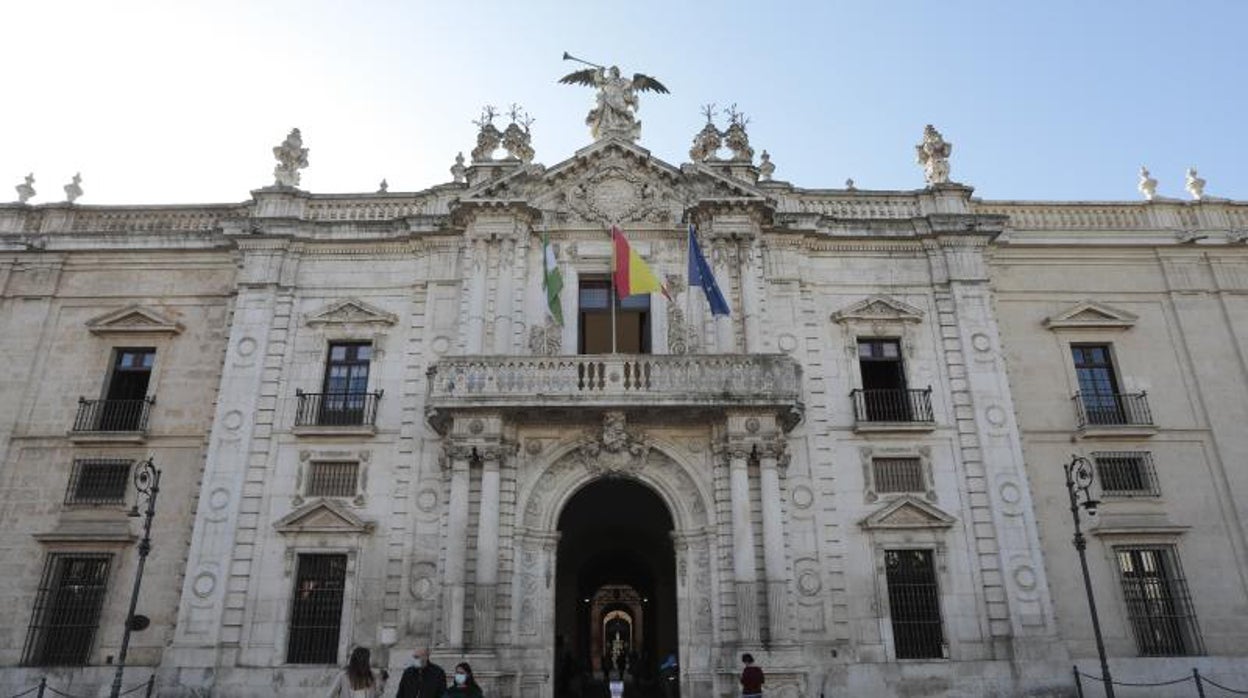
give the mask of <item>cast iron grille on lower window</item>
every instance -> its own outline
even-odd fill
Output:
[[[346,566],[346,556],[339,554],[299,554],[292,607],[287,657],[288,663],[329,664],[337,663],[337,659],[343,601]]]
[[[309,467],[306,496],[323,497],[354,497],[357,492],[357,485],[359,464],[355,462],[312,462]]]
[[[1160,496],[1151,454],[1147,452],[1115,452],[1096,452],[1092,454],[1103,493],[1114,496]]]
[[[132,461],[127,459],[75,459],[65,499],[66,504],[106,505],[111,504],[124,504]]]
[[[34,606],[23,653],[23,664],[29,666],[62,666],[86,664],[92,648],[106,591],[111,556],[106,554],[50,554],[46,562]]]
[[[896,657],[900,659],[939,658],[943,656],[943,636],[932,550],[909,549],[885,551],[886,576]]]
[[[876,493],[899,493],[922,492],[926,491],[926,485],[921,460],[917,458],[872,458],[874,484]]]
[[[295,426],[370,426],[374,424],[378,400],[382,395],[381,391],[374,393],[357,392],[347,393],[308,393],[297,391],[298,402]]]
[[[1115,548],[1130,620],[1140,656],[1156,656],[1195,655],[1204,652],[1189,593],[1174,551],[1169,547],[1148,547],[1144,548]]]

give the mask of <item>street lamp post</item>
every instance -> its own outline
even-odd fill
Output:
[[[1106,698],[1115,698],[1111,676],[1106,656],[1086,555],[1086,540],[1080,525],[1080,507],[1086,509],[1089,516],[1095,516],[1098,501],[1092,497],[1090,489],[1094,476],[1092,464],[1086,458],[1075,455],[1069,463],[1064,465],[1065,481],[1068,492],[1075,533],[1073,539],[1074,546],[1078,552],[1102,674]]]
[[[129,514],[132,518],[140,516],[138,498],[143,498],[146,502],[146,511],[141,515],[145,518],[143,536],[138,545],[138,563],[128,610],[123,638],[111,691],[110,698],[118,698],[121,692],[131,630],[142,630],[147,624],[147,619],[136,621],[135,609],[137,605],[146,559],[151,549],[151,527],[154,516],[161,472],[153,463],[150,458],[139,465],[134,475],[134,483],[137,494],[136,501]]]

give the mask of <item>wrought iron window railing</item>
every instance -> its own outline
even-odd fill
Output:
[[[75,459],[65,497],[65,504],[95,505],[124,504],[133,460],[121,459],[97,458],[99,459]]]
[[[72,431],[77,432],[146,432],[150,411],[155,402],[154,396],[141,399],[129,399],[125,400],[105,399],[90,400],[80,397],[78,409]]]
[[[21,663],[26,666],[69,666],[86,664],[92,649],[107,588],[111,554],[65,554],[56,553],[48,556],[35,600]]]
[[[1081,429],[1090,426],[1153,426],[1153,420],[1145,392],[1133,393],[1098,393],[1076,392],[1072,399],[1076,407],[1077,426]]]
[[[357,485],[359,474],[359,463],[352,461],[314,461],[309,464],[307,482],[305,494],[310,497],[354,497],[357,493]]]
[[[938,591],[932,550],[908,549],[904,550],[890,550],[885,552],[885,566],[896,657],[900,659],[939,658],[944,656],[944,643]]]
[[[337,660],[346,573],[346,554],[300,554],[298,560],[286,658],[289,663],[334,664]]]
[[[307,393],[297,390],[298,403],[295,421],[295,426],[374,426],[377,405],[384,392]]]
[[[1160,497],[1160,492],[1151,453],[1144,451],[1112,451],[1110,452],[1093,452],[1092,456],[1103,493],[1107,496],[1132,497]]]
[[[934,419],[931,403],[931,387],[924,389],[856,389],[850,392],[854,404],[855,418],[858,423],[933,423]]]
[[[1173,548],[1168,546],[1132,547],[1115,548],[1128,615],[1136,641],[1140,656],[1163,656],[1196,655],[1203,653],[1203,645],[1187,585]]]

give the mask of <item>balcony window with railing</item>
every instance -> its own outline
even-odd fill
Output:
[[[81,397],[73,428],[73,432],[146,432],[150,408],[154,403],[154,398],[147,395],[155,358],[155,348],[119,348],[114,351],[114,356],[103,399],[90,400]]]
[[[305,393],[297,390],[296,395],[298,400],[295,423],[297,427],[319,426],[326,427],[365,427],[374,425],[378,401],[382,398],[383,392],[339,393]]]
[[[856,389],[851,392],[855,413],[855,419],[858,424],[886,423],[899,424],[932,424],[934,420],[931,404],[931,387],[924,389],[880,389],[874,390]]]
[[[1082,428],[1105,426],[1153,426],[1153,421],[1146,393],[1090,393],[1079,391],[1072,398],[1076,409],[1077,427]]]

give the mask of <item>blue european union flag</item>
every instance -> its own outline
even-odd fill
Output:
[[[688,231],[689,248],[688,261],[688,275],[690,287],[699,286],[703,289],[713,315],[730,315],[730,309],[697,242],[694,225],[690,224]]]

